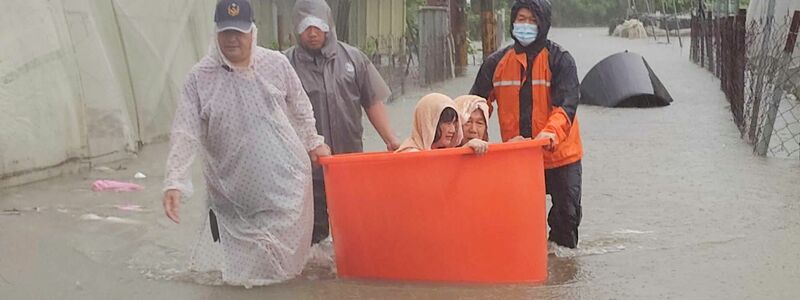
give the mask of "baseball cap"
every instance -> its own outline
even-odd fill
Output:
[[[250,1],[248,0],[222,0],[217,3],[214,19],[218,33],[226,30],[235,30],[246,33],[251,31],[254,20],[254,16]]]
[[[297,30],[299,34],[303,33],[308,27],[317,27],[322,31],[326,33],[330,31],[329,25],[323,20],[319,18],[312,15],[309,15],[302,20],[298,25]]]

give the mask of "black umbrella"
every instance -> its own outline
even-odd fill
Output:
[[[671,96],[642,56],[627,51],[609,56],[593,67],[584,78],[581,84],[581,104],[594,105],[609,107],[650,107],[667,106],[673,101]]]

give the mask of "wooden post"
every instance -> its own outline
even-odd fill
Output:
[[[682,40],[680,32],[681,28],[680,29],[680,24],[677,13],[677,7],[676,0],[673,0],[673,5],[675,21],[676,25],[677,35],[679,42],[679,44],[681,48],[683,47]]]
[[[482,35],[483,58],[486,58],[497,50],[496,21],[494,11],[494,0],[481,0],[481,13]]]
[[[657,41],[658,41],[657,36],[655,30],[655,24],[653,23],[652,16],[652,12],[651,7],[649,1],[651,0],[645,0],[645,3],[647,7],[648,13],[647,20],[651,23],[650,25],[654,40]]]
[[[670,37],[669,22],[666,22],[667,14],[667,9],[666,2],[662,1],[663,14],[665,22],[663,23],[665,24],[664,26],[666,31],[667,41],[668,44],[672,42],[670,42]]]
[[[455,75],[460,77],[465,74],[468,63],[467,23],[466,12],[466,0],[450,0],[451,31],[453,36],[455,51]]]
[[[703,4],[703,0],[698,0],[698,14],[700,15],[699,19],[700,25],[699,24],[700,29],[698,38],[700,39],[699,43],[700,43],[699,47],[700,49],[699,53],[700,57],[700,63],[701,67],[705,67],[706,55],[706,28],[705,24],[706,14],[705,9]]]

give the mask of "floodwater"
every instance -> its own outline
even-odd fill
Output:
[[[647,40],[629,40],[605,36],[605,29],[553,29],[550,37],[567,48],[575,56],[581,78],[597,62],[611,53],[629,50],[643,55],[674,97],[674,104],[665,108],[635,109],[579,108],[585,150],[581,241],[578,249],[555,248],[549,258],[549,278],[546,283],[529,285],[473,285],[336,279],[328,245],[318,248],[303,276],[285,283],[249,289],[219,285],[218,274],[192,274],[185,271],[191,247],[205,215],[202,179],[196,162],[194,181],[199,192],[181,208],[182,223],[176,226],[165,218],[161,209],[161,184],[167,147],[163,144],[150,145],[133,160],[107,165],[108,169],[60,178],[0,191],[0,299],[11,299],[218,299],[338,299],[345,298],[400,299],[611,299],[673,298],[716,299],[743,298],[800,299],[800,161],[760,158],[740,139],[718,81],[688,60],[688,49]],[[389,105],[393,125],[399,136],[408,136],[413,106],[420,95],[434,90],[454,96],[468,92],[477,68],[472,68],[468,76],[428,89],[413,91]],[[138,182],[147,189],[131,193],[94,193],[88,188],[94,179],[114,179]],[[376,151],[384,149],[375,131],[367,128],[366,149]],[[144,179],[132,178],[137,171],[149,175]],[[492,123],[491,136],[498,137],[496,123]]]

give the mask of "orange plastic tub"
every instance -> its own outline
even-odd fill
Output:
[[[327,197],[338,275],[345,278],[487,283],[512,283],[541,282],[547,279],[546,212],[543,158],[540,140],[516,143],[492,144],[486,156],[475,156],[470,148],[461,148],[402,154],[383,153],[340,155],[323,159]]]

